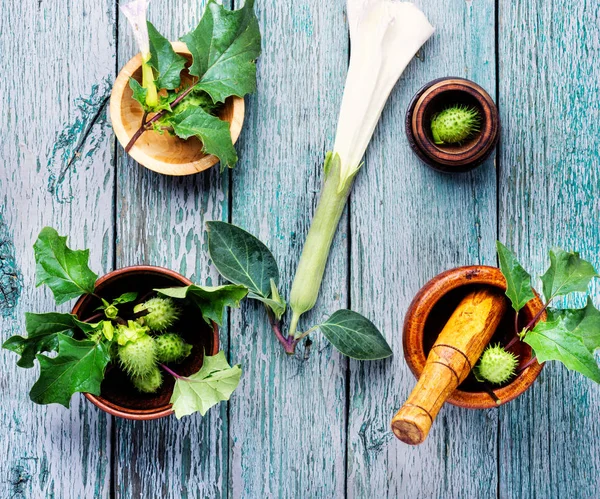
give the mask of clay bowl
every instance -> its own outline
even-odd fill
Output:
[[[148,420],[161,418],[172,414],[170,400],[174,385],[172,376],[165,375],[163,385],[156,394],[142,394],[135,389],[126,374],[116,364],[108,364],[105,377],[102,383],[100,397],[88,393],[84,396],[96,406],[111,415],[134,420]],[[147,266],[134,266],[120,269],[109,273],[99,279],[96,284],[97,293],[109,301],[128,291],[137,291],[140,298],[156,288],[191,285],[191,281],[173,271],[159,267]],[[179,375],[188,376],[198,371],[202,365],[204,353],[215,356],[219,349],[218,327],[213,322],[212,327],[205,323],[196,307],[183,307],[182,316],[177,325],[177,330],[187,342],[193,345],[192,354],[181,363],[171,366]],[[87,295],[78,300],[72,311],[80,320],[85,320],[97,313],[95,309],[100,305],[100,301],[93,296]]]
[[[162,174],[178,176],[194,174],[210,168],[218,162],[218,157],[203,153],[202,144],[196,137],[184,140],[166,133],[162,134],[152,131],[146,131],[137,141],[128,154],[136,161],[147,168]],[[139,53],[127,63],[118,75],[113,88],[110,101],[110,114],[113,128],[119,141],[124,148],[139,128],[143,117],[143,110],[139,103],[133,99],[128,79],[132,77],[141,82],[142,76],[141,57]],[[240,135],[243,124],[245,107],[243,98],[230,97],[225,102],[219,113],[220,118],[229,122],[232,139],[234,145]],[[191,54],[183,42],[173,42],[173,46],[176,52],[187,58],[189,67],[192,61]],[[193,79],[185,69],[182,75],[182,85],[189,85]]]
[[[417,293],[410,306],[404,323],[403,340],[404,355],[409,366],[415,377],[419,378],[425,366],[426,358],[436,339],[452,313],[463,297],[476,286],[491,286],[506,291],[506,281],[498,268],[485,266],[471,266],[452,269],[437,276],[430,281]],[[472,409],[485,409],[499,406],[487,392],[481,390],[481,386],[471,374],[447,400],[450,404]],[[523,393],[532,385],[543,367],[535,362],[505,385],[493,389],[501,404],[509,402]],[[506,344],[515,336],[514,327],[514,312],[509,304],[506,313],[490,343],[494,344],[498,342]],[[519,314],[520,327],[524,327],[544,307],[538,297],[527,304]],[[519,356],[519,368],[525,365],[532,357],[531,347],[519,341],[509,350]],[[546,320],[543,314],[540,320]]]
[[[405,119],[405,129],[411,149],[426,164],[439,171],[450,173],[470,171],[483,163],[493,151],[498,141],[500,130],[500,125],[498,109],[487,92],[474,82],[461,78],[442,78],[430,82],[420,89],[410,102]],[[477,108],[482,119],[479,131],[461,144],[449,145],[438,145],[434,143],[431,131],[431,121],[433,116],[455,103]]]

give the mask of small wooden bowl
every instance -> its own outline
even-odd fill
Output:
[[[411,101],[406,114],[405,129],[410,147],[421,160],[436,170],[449,173],[470,171],[483,163],[493,151],[498,141],[500,129],[500,125],[498,109],[487,92],[474,82],[461,78],[441,78],[428,83],[418,91]],[[464,142],[456,145],[438,145],[434,143],[431,130],[431,121],[434,115],[455,104],[461,104],[477,108],[481,117],[480,131]]]
[[[201,141],[194,137],[184,140],[166,133],[162,134],[152,131],[146,131],[136,142],[128,154],[136,161],[147,168],[162,174],[177,176],[194,174],[210,168],[219,161],[216,156],[204,154]],[[140,127],[143,115],[143,110],[139,103],[133,99],[128,79],[132,77],[141,82],[141,68],[142,60],[139,53],[127,63],[118,75],[113,88],[110,101],[110,114],[113,128],[121,146],[126,147],[132,137]],[[232,140],[235,145],[243,125],[245,108],[244,99],[239,97],[230,97],[225,102],[219,114],[221,119],[229,122]],[[191,54],[183,42],[173,42],[174,51],[188,59],[188,68],[192,61]],[[193,79],[185,69],[182,73],[182,84],[190,84]]]
[[[506,290],[506,281],[498,268],[485,266],[471,266],[452,269],[437,276],[430,281],[417,293],[410,306],[404,323],[403,344],[405,359],[417,380],[423,371],[427,356],[437,337],[461,299],[475,286],[490,286]],[[472,409],[485,409],[499,406],[488,393],[479,389],[479,385],[471,374],[447,400],[450,404]],[[533,383],[539,374],[543,366],[535,362],[505,385],[493,390],[502,404],[509,402],[527,390]],[[509,304],[508,312],[501,322],[490,343],[500,342],[505,345],[515,336],[514,325],[514,312]],[[519,314],[520,327],[524,327],[544,307],[537,295],[535,299],[530,301]],[[532,358],[531,348],[523,342],[519,341],[509,350],[519,356],[519,369]],[[539,320],[545,320],[545,315]]]
[[[175,380],[165,372],[163,385],[156,394],[142,394],[136,390],[126,374],[116,364],[109,364],[101,388],[101,395],[84,394],[87,399],[102,410],[114,416],[135,420],[148,420],[162,418],[173,413],[170,402]],[[137,291],[140,297],[157,288],[191,285],[191,281],[173,271],[159,267],[147,266],[132,266],[113,271],[100,278],[96,284],[96,290],[103,297],[109,301],[127,291]],[[215,355],[219,349],[219,334],[217,325],[213,322],[212,327],[206,324],[196,308],[185,306],[176,329],[193,348],[191,355],[181,363],[171,366],[179,375],[188,376],[198,371],[202,366],[204,354]],[[95,314],[100,302],[97,298],[87,295],[78,300],[72,311],[80,320],[85,320]]]

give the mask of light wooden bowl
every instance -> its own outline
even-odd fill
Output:
[[[210,168],[219,161],[217,157],[203,153],[201,141],[194,137],[184,140],[166,133],[162,134],[152,131],[146,131],[129,151],[129,155],[137,162],[149,169],[162,174],[179,176],[194,174]],[[110,114],[113,128],[121,145],[125,147],[141,125],[143,110],[139,103],[133,99],[128,79],[132,77],[141,82],[141,57],[139,53],[127,63],[118,75],[113,88],[110,101]],[[232,140],[235,145],[243,126],[245,106],[243,98],[231,97],[225,101],[218,117],[229,122]],[[191,54],[183,42],[172,42],[174,50],[188,59],[188,68],[192,61]],[[186,69],[182,74],[182,84],[188,84],[193,80]]]

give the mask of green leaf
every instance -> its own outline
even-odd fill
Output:
[[[393,353],[386,340],[373,323],[366,318],[359,314],[350,310],[341,309],[337,311],[324,323],[319,326],[319,328],[336,349],[346,356],[360,360],[374,360],[386,358],[392,355]]]
[[[551,360],[557,360],[561,362],[568,368],[574,370],[595,381],[600,384],[600,370],[593,355],[584,344],[582,339],[569,331],[563,320],[557,320],[553,322],[539,322],[534,329],[526,334],[524,341],[531,346],[539,362],[545,362]]]
[[[181,83],[180,73],[185,67],[186,59],[175,52],[170,41],[162,36],[156,29],[152,23],[147,22],[150,45],[151,58],[149,64],[155,69],[158,74],[156,82],[158,88],[172,90],[178,88]]]
[[[236,284],[240,284],[247,287],[250,292],[263,298],[270,298],[271,288],[271,280],[277,285],[279,281],[279,274],[277,264],[273,256],[267,247],[255,237],[237,226],[223,222],[213,221],[207,223],[209,253],[213,263],[221,275],[226,279]]]
[[[227,362],[224,352],[220,351],[216,356],[205,356],[201,370],[189,377],[177,379],[170,401],[173,405],[173,409],[178,419],[198,411],[203,417],[212,406],[221,401],[228,400],[238,385],[242,373],[240,365],[232,367]]]
[[[114,305],[129,303],[132,302],[136,300],[138,296],[138,292],[127,292],[114,299],[112,303]]]
[[[246,0],[244,6],[239,10],[231,11],[211,0],[210,0],[196,29],[182,38],[193,56],[193,62],[189,70],[190,74],[199,78],[198,87],[209,93],[215,102],[224,102],[227,97],[234,95],[241,97],[256,90],[256,68],[255,61],[260,54],[261,48],[259,25],[253,9],[254,0]]]
[[[98,276],[88,268],[89,250],[71,250],[66,245],[67,238],[59,236],[55,229],[46,226],[40,233],[34,247],[36,264],[37,286],[44,284],[48,285],[53,292],[56,302],[60,304],[85,294],[90,294],[94,292],[95,283]]]
[[[180,299],[190,298],[195,302],[200,309],[203,317],[208,324],[211,320],[222,326],[223,321],[223,313],[226,306],[238,308],[242,299],[248,294],[248,289],[242,285],[230,284],[216,287],[210,286],[202,286],[192,285],[184,287],[177,287],[158,289],[154,290],[159,293],[173,298]]]
[[[170,117],[164,122],[170,124],[173,128],[176,135],[183,139],[187,139],[193,136],[197,137],[203,144],[203,152],[207,154],[212,154],[218,157],[222,168],[228,167],[231,168],[236,164],[238,157],[232,142],[229,123],[218,118],[208,113],[201,107],[189,107],[182,112],[179,112]]]
[[[73,336],[73,329],[76,325],[75,316],[70,314],[52,313],[39,314],[29,313],[25,313],[25,323],[27,334],[26,338],[19,336],[14,336],[10,338],[3,344],[3,348],[15,352],[21,356],[17,363],[18,367],[29,368],[33,367],[35,358],[37,354],[43,352],[56,351],[58,348],[57,334],[61,333],[69,336]]]
[[[519,263],[516,258],[516,256],[501,243],[497,240],[497,249],[501,271],[505,278],[507,283],[506,295],[511,302],[513,307],[517,312],[521,309],[531,300],[535,298],[531,285],[531,277]]]
[[[146,103],[146,99],[148,90],[141,85],[137,80],[130,76],[129,81],[129,85],[133,93],[132,97],[140,104],[145,111],[149,111],[150,109]]]
[[[543,285],[543,289],[544,295],[547,301],[551,301],[554,297],[567,294],[571,292],[586,292],[591,279],[598,276],[593,266],[588,262],[580,258],[578,252],[567,252],[559,248],[553,248],[549,251],[551,264],[549,268],[541,278]]]
[[[261,296],[251,293],[247,297],[260,301],[273,311],[277,320],[281,320],[282,317],[285,312],[287,307],[287,303],[281,297],[279,293],[276,285],[273,279],[271,279],[271,294],[272,298],[265,298]]]
[[[562,310],[552,309],[548,310],[548,322],[552,322],[558,320],[562,320],[566,328],[573,334],[581,339],[585,345],[591,352],[600,347],[600,311],[596,309],[590,297],[588,297],[586,307],[579,309],[568,309]]]
[[[105,369],[110,360],[108,348],[102,343],[97,343],[89,340],[77,341],[63,334],[58,334],[58,354],[54,359],[40,354],[37,358],[41,366],[40,377],[31,389],[30,397],[33,402],[40,404],[58,403],[69,408],[71,396],[77,392],[84,392],[100,395],[100,386],[104,376]]]

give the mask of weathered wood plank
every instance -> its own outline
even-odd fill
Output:
[[[228,173],[221,175],[218,167],[197,175],[181,178],[165,177],[146,170],[127,157],[122,148],[118,146],[117,233],[117,266],[145,263],[171,268],[201,284],[211,279],[216,283],[217,275],[209,266],[207,254],[204,221],[227,219],[228,203]],[[209,412],[205,418],[196,415],[177,421],[174,416],[163,420],[140,423],[118,420],[115,425],[116,430],[114,483],[115,497],[174,497],[227,497],[228,453],[227,404],[222,404]],[[174,0],[153,0],[148,17],[165,36],[175,40],[195,27],[204,9],[204,2],[182,2]],[[123,66],[138,50],[134,43],[130,28],[122,14],[119,18],[119,67]],[[221,332],[221,347],[227,351],[227,331],[224,327]]]
[[[350,405],[348,433],[348,496],[353,497],[493,497],[497,485],[496,454],[497,411],[474,412],[448,405],[442,409],[426,442],[415,449],[396,440],[390,430],[390,420],[414,387],[415,381],[403,358],[401,337],[404,317],[408,305],[420,287],[437,273],[459,265],[474,264],[495,264],[494,247],[496,228],[496,177],[493,159],[471,174],[445,176],[427,168],[411,153],[404,132],[404,117],[410,98],[424,84],[435,77],[464,76],[477,82],[495,96],[494,1],[448,3],[437,0],[418,1],[437,31],[409,67],[390,99],[367,155],[363,171],[359,173],[351,201],[351,300],[353,309],[368,316],[382,329],[394,351],[394,357],[387,361],[366,363],[350,362]]]
[[[526,266],[541,275],[548,266],[547,248],[556,245],[579,251],[600,268],[598,222],[600,187],[600,162],[598,154],[600,111],[600,70],[597,63],[600,35],[600,7],[597,2],[535,1],[518,3],[503,0],[499,4],[500,107],[503,121],[502,147],[500,157],[500,238],[515,250]],[[600,393],[596,385],[576,373],[570,373],[557,363],[549,363],[529,393],[501,409],[500,455],[500,496],[505,497],[597,497],[600,485],[600,422],[598,418]],[[596,306],[600,304],[597,285],[592,293]]]
[[[292,3],[272,0],[258,3],[257,8],[263,39],[263,54],[259,62],[258,92],[248,100],[246,129],[240,147],[241,164],[232,176],[233,196],[232,221],[267,242],[280,265],[283,294],[287,296],[320,189],[325,152],[332,146],[347,64],[347,28],[344,15],[344,0],[325,3],[318,0],[300,0]],[[287,358],[271,332],[264,311],[254,303],[232,314],[231,359],[242,364],[244,372],[240,386],[233,396],[230,411],[231,465],[230,463],[231,497],[343,497],[345,485],[345,390],[346,362],[323,338],[316,336],[309,352],[301,347],[295,357]],[[300,326],[305,329],[347,303],[347,235],[344,220],[337,235],[318,304]]]
[[[0,23],[2,77],[0,81],[1,105],[5,136],[1,146],[3,162],[0,175],[0,327],[3,342],[11,334],[24,334],[24,311],[46,312],[56,309],[49,291],[35,288],[35,266],[32,245],[43,225],[51,225],[67,236],[72,247],[90,247],[92,268],[101,273],[112,267],[112,222],[113,178],[111,163],[113,151],[105,104],[109,92],[115,64],[114,3],[85,0],[54,2],[24,0],[19,2],[3,2]],[[0,487],[2,497],[108,497],[111,420],[80,396],[73,396],[70,410],[57,406],[36,406],[29,400],[28,392],[38,376],[39,367],[27,371],[16,367],[14,354],[3,350],[0,354],[3,367],[0,377],[2,396],[1,414]],[[67,312],[71,305],[66,303],[60,309]]]

